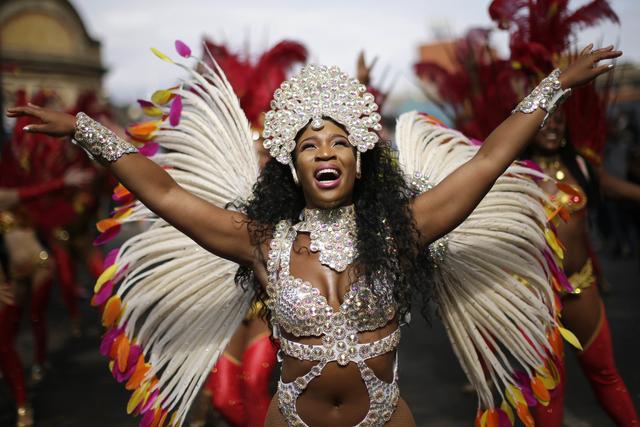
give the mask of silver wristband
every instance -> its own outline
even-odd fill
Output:
[[[563,90],[560,83],[559,78],[561,73],[559,69],[555,69],[547,77],[543,79],[537,87],[516,106],[512,113],[519,112],[529,114],[534,112],[539,108],[547,112],[543,121],[540,127],[542,128],[546,124],[547,120],[570,94],[572,89]]]
[[[430,244],[427,250],[433,267],[437,269],[439,264],[445,261],[447,255],[449,238],[448,235],[444,235]],[[434,186],[427,177],[420,172],[415,172],[413,176],[408,180],[411,188],[415,190],[417,194],[421,194],[432,189]]]
[[[72,142],[82,147],[89,157],[102,163],[107,162],[114,162],[125,154],[134,153],[138,151],[133,145],[117,136],[110,130],[80,111],[76,116],[76,129]]]

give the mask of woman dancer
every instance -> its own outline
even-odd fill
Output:
[[[585,374],[590,381],[602,406],[619,425],[634,425],[637,417],[626,388],[615,367],[610,336],[602,302],[596,288],[596,266],[587,235],[586,212],[587,198],[592,201],[599,199],[601,190],[610,197],[639,200],[640,188],[610,176],[601,169],[596,169],[577,153],[573,144],[566,143],[570,139],[564,112],[559,112],[550,119],[548,124],[537,134],[525,157],[541,165],[544,173],[561,183],[556,187],[550,182],[544,182],[544,188],[550,192],[554,205],[555,217],[560,212],[566,221],[559,221],[557,225],[560,239],[564,245],[564,269],[575,290],[568,293],[562,291],[562,319],[566,326],[576,333],[584,348],[578,356]],[[485,127],[505,115],[516,102],[513,89],[522,78],[507,61],[499,60],[485,55],[491,51],[484,32],[482,38],[473,32],[459,42],[456,57],[460,66],[456,73],[439,80],[439,94],[444,95],[446,101],[451,101],[456,112],[456,122],[478,138],[483,139]],[[572,113],[576,121],[574,128],[580,128],[582,138],[588,139],[592,147],[600,146],[603,139],[606,119],[602,102],[593,88],[584,86],[567,104],[572,107],[578,105],[581,111]],[[537,405],[534,414],[537,424],[547,426],[561,426],[563,417],[564,385],[563,379],[548,405]],[[489,111],[482,107],[486,101],[481,94],[464,93],[463,79],[481,82],[480,87],[493,91],[501,91],[501,102]],[[495,79],[487,79],[495,73],[514,84],[495,85]],[[437,65],[420,63],[416,68],[427,73]],[[449,90],[457,79],[462,90],[457,93]],[[559,368],[564,378],[564,363],[558,363]],[[589,124],[584,123],[584,116],[590,117]],[[461,94],[457,99],[448,98],[455,94]]]
[[[562,297],[562,317],[565,325],[576,334],[584,349],[577,354],[579,363],[601,406],[618,426],[639,426],[640,422],[629,393],[615,365],[611,335],[603,301],[600,296],[592,251],[587,229],[587,203],[597,200],[602,192],[607,197],[628,199],[640,204],[640,187],[607,174],[602,168],[595,168],[579,155],[568,141],[568,131],[564,114],[558,111],[535,137],[527,156],[536,162],[546,174],[557,181],[557,185],[549,181],[540,184],[551,196],[559,212],[564,211],[570,214],[557,224],[558,236],[565,247],[564,270],[575,290]],[[564,384],[548,406],[537,408],[535,417],[541,426],[562,426]]]
[[[22,364],[15,347],[22,309],[30,299],[30,318],[34,332],[36,353],[35,358],[36,364],[42,366],[46,360],[46,325],[45,310],[52,282],[52,271],[48,255],[35,234],[34,230],[16,222],[15,217],[6,212],[0,212],[0,231],[9,256],[7,276],[1,287],[5,297],[0,303],[0,369],[9,386],[17,406],[16,427],[32,426],[33,420],[33,411],[27,400],[26,389]]]
[[[468,160],[430,190],[414,197],[385,144],[378,141],[379,119],[372,97],[363,86],[335,68],[309,66],[275,92],[272,110],[265,117],[264,143],[273,157],[263,171],[251,197],[239,211],[223,209],[180,187],[165,170],[136,152],[134,148],[82,114],[75,117],[36,107],[9,109],[9,116],[35,116],[44,123],[29,126],[28,131],[71,136],[94,156],[102,161],[146,206],[211,252],[240,265],[239,282],[256,281],[267,295],[284,353],[281,382],[267,417],[266,426],[415,425],[408,407],[399,396],[395,358],[400,321],[408,311],[410,298],[426,291],[425,247],[455,229],[474,209],[536,132],[546,115],[571,88],[587,82],[612,68],[597,62],[622,55],[609,47],[593,52],[588,49],[562,73],[557,69],[488,137],[481,149],[464,148]],[[111,328],[104,340],[104,351],[113,357],[113,374],[135,390],[128,408],[141,414],[144,426],[162,422],[175,407],[170,423],[180,423],[208,365],[201,360],[211,349],[195,354],[194,344],[208,337],[226,342],[221,330],[236,325],[252,295],[233,303],[243,291],[231,288],[216,288],[234,298],[216,309],[214,324],[201,324],[210,308],[197,303],[207,296],[194,290],[203,283],[190,283],[192,294],[161,307],[145,321],[139,334],[133,332],[141,314],[133,304],[143,293],[156,274],[156,293],[174,288],[179,257],[160,269],[148,271],[153,264],[126,257],[136,244],[133,240],[97,283],[98,292],[111,288],[124,270],[124,310],[120,293],[107,299],[102,323]],[[222,77],[212,72],[189,87],[198,94],[180,89],[165,95],[165,103],[174,95],[169,116],[170,124],[179,126],[184,97],[188,107],[208,103],[214,113],[209,134],[220,144],[230,144],[234,135],[249,133],[233,102],[220,103],[228,89]],[[499,341],[511,324],[501,315],[501,329],[486,316],[473,341],[484,356],[489,343],[502,356]],[[531,371],[544,372],[545,358],[538,352],[521,353],[513,340],[509,350],[520,357],[538,394],[544,381]],[[484,406],[492,409],[482,412],[478,422],[498,422],[501,412],[495,410],[485,382],[478,394]],[[508,385],[507,397],[522,415],[524,402],[505,370],[495,370]],[[446,145],[446,140],[459,141],[460,135],[429,125],[427,137]],[[140,342],[165,347],[145,364]],[[535,286],[529,271],[542,267],[533,258],[521,272],[523,284]],[[522,323],[517,330],[530,329],[526,341],[534,346],[543,338],[530,323]],[[187,107],[183,119],[202,129],[203,118]],[[172,257],[185,243],[164,241],[164,257]],[[165,317],[180,307],[188,310],[190,322]],[[169,233],[161,221],[151,228],[147,236]],[[204,181],[191,178],[188,187],[202,195]],[[465,338],[461,325],[449,324],[455,337]],[[528,300],[544,318],[544,307],[536,304],[535,292]],[[235,189],[238,182],[233,176],[217,175]],[[166,128],[165,136],[183,138],[188,135]],[[181,43],[176,46],[181,56],[190,57],[190,50]],[[443,300],[443,316],[456,316],[446,307],[456,307]],[[202,252],[182,252],[182,262]],[[500,363],[501,356],[484,360],[493,367]],[[196,282],[212,278],[198,278],[199,271],[191,271],[190,276]],[[146,270],[137,277],[132,269],[138,265]],[[478,378],[477,364],[473,364],[472,383]],[[161,334],[180,328],[182,336]],[[246,143],[233,146],[250,154]],[[480,304],[487,298],[479,293],[473,299]],[[415,114],[404,117],[404,122],[419,120]],[[224,118],[235,126],[216,126]],[[528,286],[519,286],[515,292],[527,292]],[[508,180],[518,182],[515,169]],[[454,284],[448,275],[440,283]],[[164,53],[155,53],[163,59],[172,62]],[[467,348],[464,355],[475,354],[473,348]],[[166,345],[175,346],[170,356]]]
[[[2,172],[5,180],[12,180],[10,185],[22,187],[28,184],[43,186],[44,190],[58,186],[60,191],[40,191],[40,196],[29,195],[28,200],[22,197],[21,203],[24,212],[29,218],[30,224],[35,227],[42,238],[46,241],[52,257],[63,300],[71,319],[72,331],[75,336],[80,330],[80,313],[77,302],[78,296],[78,287],[68,247],[70,235],[66,228],[77,218],[85,203],[80,197],[76,197],[81,187],[89,183],[90,165],[80,150],[59,139],[25,133],[22,128],[28,123],[19,121],[15,126],[11,143],[6,150],[6,161],[14,162]],[[68,186],[60,186],[60,180],[68,169],[83,171],[84,182],[72,188]],[[57,100],[55,93],[49,90],[39,90],[31,99],[31,103],[42,107],[55,104]],[[23,91],[19,91],[16,105],[26,105],[26,97]]]
[[[602,407],[618,425],[637,425],[638,419],[625,386],[615,366],[611,341],[603,304],[596,287],[597,263],[587,236],[586,219],[587,198],[592,204],[599,199],[601,190],[611,197],[638,200],[638,189],[591,166],[586,158],[596,162],[603,149],[606,133],[606,100],[590,85],[575,92],[565,106],[568,115],[559,114],[537,136],[526,157],[539,162],[545,172],[560,183],[557,188],[547,181],[544,188],[551,192],[556,206],[553,211],[561,212],[567,221],[558,223],[559,236],[565,246],[565,271],[576,289],[575,293],[564,292],[562,318],[568,328],[575,332],[584,348],[578,355],[583,371],[589,380]],[[522,3],[516,6],[510,1],[494,0],[488,10],[498,26],[510,32],[510,57],[506,60],[497,59],[488,41],[488,31],[470,32],[456,52],[457,68],[456,73],[448,73],[432,64],[419,64],[416,69],[435,79],[444,100],[453,105],[457,125],[473,136],[481,140],[485,138],[494,124],[506,117],[517,101],[515,88],[526,86],[527,76],[537,76],[554,68],[553,62],[568,57],[575,27],[593,26],[601,20],[620,21],[607,1],[594,1],[573,10],[569,9],[569,2],[560,3],[549,0]],[[549,405],[536,405],[535,418],[540,425],[562,426],[564,394],[564,380],[556,390]],[[501,102],[488,104],[485,93],[497,93]],[[559,363],[562,372],[564,365]]]

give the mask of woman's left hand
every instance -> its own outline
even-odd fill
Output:
[[[565,69],[562,72],[559,79],[564,89],[573,88],[588,83],[600,75],[608,72],[613,68],[613,64],[605,64],[599,65],[599,61],[616,58],[622,56],[622,51],[614,50],[613,45],[592,51],[593,45],[592,43],[582,50],[575,60]]]

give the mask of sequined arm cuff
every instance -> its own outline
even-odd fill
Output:
[[[560,83],[559,79],[561,72],[559,69],[555,69],[527,96],[516,106],[512,113],[519,112],[530,114],[540,108],[547,112],[547,113],[540,127],[541,128],[545,125],[548,119],[562,103],[571,94],[571,89],[563,90]]]
[[[102,163],[114,162],[124,155],[137,152],[136,148],[126,141],[120,138],[111,131],[85,114],[81,112],[76,115],[76,130],[72,141],[84,149],[92,160],[94,159]]]
[[[445,261],[448,249],[449,238],[447,234],[431,243],[428,247],[428,251],[430,259],[432,262],[433,267],[437,268],[439,263],[441,263]],[[434,186],[427,177],[420,172],[415,172],[413,176],[410,177],[410,185],[416,192],[417,195],[425,192],[431,190]]]

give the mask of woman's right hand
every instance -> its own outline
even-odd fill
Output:
[[[6,116],[15,118],[28,116],[29,117],[39,119],[42,123],[26,125],[23,129],[25,132],[36,133],[42,133],[47,135],[56,137],[73,136],[75,129],[75,124],[76,120],[74,116],[69,114],[40,107],[29,103],[27,106],[9,108]]]

